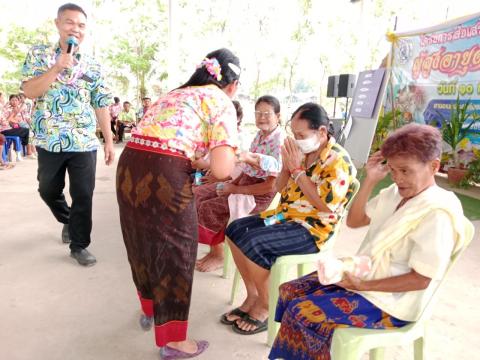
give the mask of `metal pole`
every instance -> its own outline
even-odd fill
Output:
[[[169,0],[168,5],[168,54],[167,73],[168,71],[167,83],[168,91],[172,90],[175,86],[175,68],[174,63],[175,65],[174,56],[175,58],[174,43],[174,27],[173,23],[174,23],[173,15],[174,13],[173,8],[173,4],[174,0]]]

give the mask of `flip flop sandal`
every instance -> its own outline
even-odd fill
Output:
[[[201,354],[207,349],[209,345],[208,341],[196,341],[197,345],[197,351],[194,353],[188,353],[175,349],[171,348],[168,346],[162,347],[160,350],[160,358],[163,360],[167,360],[186,359],[195,357]]]
[[[239,319],[232,320],[228,320],[228,316],[232,315],[241,317],[240,318],[240,319],[244,319],[248,314],[240,309],[241,308],[236,308],[226,313],[221,316],[220,321],[223,324],[228,325],[232,325]]]
[[[256,326],[256,329],[248,331],[241,329],[238,325],[236,321],[232,326],[233,331],[239,334],[244,335],[251,335],[259,333],[267,330],[268,326],[268,318],[263,321],[263,322],[259,320],[253,318],[247,314],[247,316],[242,319],[244,321],[251,325]]]
[[[15,165],[13,164],[0,164],[0,170],[9,170],[13,168],[14,168]]]

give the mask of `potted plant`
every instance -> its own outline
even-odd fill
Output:
[[[474,112],[468,113],[468,108],[470,104],[470,99],[463,103],[460,100],[459,96],[458,96],[455,103],[450,112],[450,118],[447,120],[441,113],[437,113],[440,115],[442,123],[441,128],[443,139],[452,149],[452,153],[453,167],[448,167],[448,180],[453,184],[458,184],[465,176],[467,172],[466,168],[462,168],[458,156],[457,147],[461,141],[465,139],[469,130],[479,119],[478,115]]]
[[[477,157],[477,158],[468,164],[468,168],[466,176],[463,179],[459,184],[460,187],[466,188],[476,184],[480,184],[480,157]]]

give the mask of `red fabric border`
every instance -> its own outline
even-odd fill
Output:
[[[142,310],[145,315],[149,317],[153,317],[154,316],[153,305],[153,300],[151,299],[147,299],[142,297],[140,292],[137,292],[140,302]]]
[[[180,321],[176,320],[174,321],[170,321],[164,324],[160,325],[155,325],[155,337],[157,346],[162,347],[166,345],[170,342],[177,342],[186,340],[187,337],[188,321]]]
[[[198,235],[199,243],[205,244],[207,245],[214,246],[219,244],[223,242],[225,238],[225,233],[223,230],[217,233],[215,233],[212,231],[206,228],[201,225],[198,225]]]

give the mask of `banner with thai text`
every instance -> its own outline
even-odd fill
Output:
[[[475,116],[480,116],[480,13],[430,28],[407,33],[393,34],[391,38],[393,45],[391,88],[393,95],[394,108],[400,111],[400,123],[414,122],[440,125],[443,119],[449,122],[451,109],[459,98],[461,104],[469,103],[467,112],[471,115],[466,124],[472,121]],[[474,157],[473,151],[477,152],[480,148],[480,122],[477,122],[470,130],[466,139],[460,143],[459,155],[463,157],[462,162],[467,163]]]

